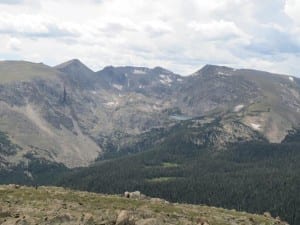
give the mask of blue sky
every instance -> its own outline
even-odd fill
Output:
[[[94,70],[98,70],[107,65],[129,65],[153,67],[161,66],[184,75],[190,74],[207,64],[216,64],[230,66],[238,68],[252,68],[293,75],[300,77],[300,0],[188,0],[72,0],[0,0],[0,60],[25,60],[55,65],[73,58],[78,58]]]

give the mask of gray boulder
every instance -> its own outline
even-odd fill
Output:
[[[116,221],[115,225],[130,225],[129,219],[129,215],[128,211],[124,210],[122,210],[119,214]]]

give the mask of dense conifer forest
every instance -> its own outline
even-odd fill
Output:
[[[274,217],[279,216],[293,225],[300,225],[300,197],[299,193],[300,187],[300,145],[299,132],[290,134],[282,144],[271,144],[265,141],[248,142],[228,145],[226,149],[216,151],[209,146],[200,147],[193,144],[185,138],[181,138],[177,135],[171,135],[163,142],[152,146],[147,143],[149,149],[143,152],[123,156],[111,154],[87,168],[68,169],[61,164],[36,159],[30,155],[25,156],[30,160],[30,164],[23,164],[9,171],[1,171],[1,183],[17,183],[31,185],[56,185],[70,187],[76,189],[106,193],[121,193],[128,191],[139,190],[146,195],[160,197],[173,202],[178,202],[209,205],[256,213],[262,213],[268,210]]]
[[[290,141],[280,144],[272,144],[261,142],[246,143],[229,146],[227,150],[219,152],[213,152],[209,149],[201,148],[179,139],[167,141],[151,150],[135,155],[107,161],[102,161],[87,169],[79,169],[67,174],[58,184],[84,190],[108,193],[121,193],[125,191],[139,190],[147,195],[160,197],[171,201],[202,204],[259,213],[270,211],[273,216],[279,216],[293,225],[300,224],[300,167],[299,163],[300,159],[299,143],[290,137]]]

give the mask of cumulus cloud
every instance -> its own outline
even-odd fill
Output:
[[[71,24],[61,23],[52,18],[41,15],[30,15],[26,14],[14,15],[6,13],[0,13],[0,33],[4,34],[17,35],[31,37],[57,37],[74,36],[78,35],[77,27]]]
[[[20,40],[16,38],[10,38],[7,45],[8,49],[15,51],[19,51],[21,48],[21,44],[22,44]]]
[[[25,2],[22,0],[0,0],[0,4],[19,4]]]
[[[300,8],[300,2],[296,0],[286,0],[285,2],[284,11],[293,21],[299,25],[300,25],[300,14],[299,16]]]
[[[79,58],[96,70],[108,65],[132,65],[153,67],[159,65],[182,74],[189,74],[197,70],[203,65],[209,63],[240,67],[248,67],[295,74],[300,70],[300,65],[289,65],[300,58],[300,32],[299,1],[293,0],[253,0],[249,1],[233,0],[212,0],[208,1],[190,0],[154,0],[149,2],[138,0],[96,0],[80,1],[22,0],[0,1],[0,29],[1,37],[0,47],[8,49],[7,55],[13,55],[17,51],[20,57],[27,60],[41,61],[53,65],[72,58]],[[53,49],[57,49],[58,54],[53,54]]]
[[[156,36],[160,36],[168,33],[172,33],[173,29],[172,27],[167,24],[167,23],[160,20],[155,20],[153,21],[147,21],[142,24],[143,30],[147,33],[154,37]]]
[[[213,21],[206,23],[201,23],[194,21],[191,22],[187,25],[192,29],[191,32],[198,32],[199,37],[208,40],[222,40],[224,41],[241,37],[242,38],[247,38],[247,36],[242,30],[238,28],[234,22],[230,21],[227,21],[221,20],[219,21]]]

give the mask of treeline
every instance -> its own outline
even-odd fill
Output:
[[[43,159],[38,159],[33,157],[27,156],[28,162],[24,162],[19,164],[18,165],[3,169],[2,167],[0,170],[0,184],[19,184],[32,186],[41,185],[51,185],[57,182],[69,169],[62,164],[58,163],[51,162]]]
[[[262,213],[269,210],[273,216],[279,216],[293,225],[300,225],[300,197],[299,193],[300,187],[300,143],[269,144],[264,142],[252,143],[247,143],[229,146],[227,151],[213,152],[208,149],[201,148],[177,138],[168,141],[152,150],[135,155],[104,162],[100,162],[89,168],[78,170],[66,175],[58,184],[84,190],[108,193],[121,193],[128,191],[139,190],[148,195],[160,197],[175,202],[182,202],[208,205],[240,210],[256,213]]]
[[[2,154],[6,156],[12,155],[16,153],[19,148],[20,150],[20,147],[19,146],[12,143],[9,138],[7,134],[1,131],[0,132],[0,155]]]
[[[243,143],[232,145],[221,151],[212,150],[209,146],[199,147],[188,141],[185,129],[177,129],[176,135],[169,135],[166,139],[147,151],[132,155],[99,162],[88,168],[79,168],[70,171],[63,165],[36,158],[31,155],[27,155],[28,163],[21,164],[8,170],[0,170],[0,183],[17,183],[31,185],[61,185],[77,189],[114,194],[129,191],[139,190],[147,195],[160,197],[175,202],[202,204],[240,210],[255,213],[262,213],[268,210],[274,216],[279,216],[293,225],[300,225],[300,137],[299,132],[291,133],[282,144],[270,144],[263,141],[259,142]],[[6,142],[7,138],[4,133],[0,138],[8,146]],[[155,140],[160,131],[151,140]],[[140,141],[145,146],[152,146]],[[134,149],[127,152],[134,153]]]

